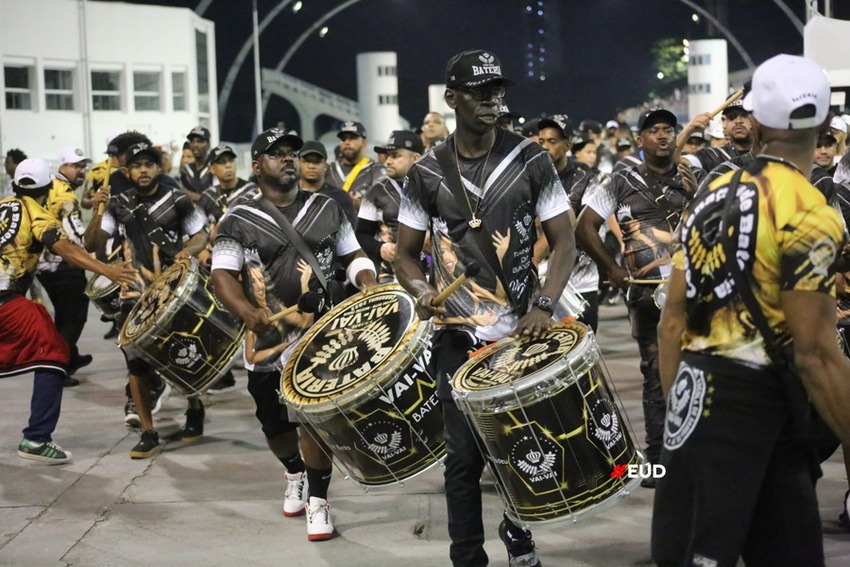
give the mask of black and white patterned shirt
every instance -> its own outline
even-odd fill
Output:
[[[401,187],[397,181],[387,177],[372,186],[363,196],[358,214],[356,233],[361,246],[366,253],[379,269],[379,277],[392,275],[393,271],[390,265],[381,259],[380,250],[382,243],[397,243],[398,225],[398,217],[401,204]]]
[[[235,187],[231,190],[225,190],[219,185],[209,187],[203,192],[199,201],[198,205],[207,217],[209,223],[217,223],[229,208],[244,198],[249,198],[254,195],[259,194],[259,189],[256,184],[239,178]]]
[[[445,318],[434,322],[451,326],[471,327],[478,338],[487,341],[502,339],[513,331],[521,315],[513,305],[526,305],[537,290],[532,266],[533,246],[537,236],[533,221],[536,215],[544,222],[570,210],[568,199],[549,154],[537,144],[520,136],[497,129],[496,139],[488,156],[475,159],[460,158],[461,177],[472,208],[483,222],[479,230],[485,231],[496,252],[509,289],[504,289],[494,266],[489,265],[482,253],[464,215],[460,211],[433,151],[427,153],[409,171],[398,222],[421,232],[431,227],[432,241],[432,283],[441,291],[458,277],[472,261],[482,268],[474,280],[449,298],[445,305],[448,311]],[[454,135],[444,143],[454,153]]]

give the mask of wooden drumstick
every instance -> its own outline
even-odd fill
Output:
[[[661,284],[669,282],[669,278],[662,278],[660,279],[627,279],[626,282],[631,284],[644,285],[652,285]],[[608,285],[612,282],[606,280],[601,283]]]
[[[107,166],[107,171],[103,189],[109,194],[110,188],[110,184],[109,186],[112,166]],[[102,202],[98,204],[97,214],[102,216],[105,210],[106,202]]]
[[[728,107],[743,96],[746,90],[743,87],[737,91],[730,96],[726,101],[716,108],[711,114],[711,118],[713,118],[718,114]]]
[[[323,300],[319,293],[310,291],[300,296],[298,302],[294,305],[285,308],[281,311],[269,317],[269,322],[274,322],[279,320],[294,312],[299,311],[303,313],[315,313],[321,309]]]
[[[480,266],[473,262],[468,265],[464,273],[461,275],[433,299],[431,303],[434,306],[440,306],[455,292],[464,285],[468,278],[474,278],[480,271]]]

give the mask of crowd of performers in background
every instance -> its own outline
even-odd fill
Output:
[[[197,258],[224,303],[249,326],[244,355],[249,385],[269,448],[286,469],[285,516],[308,515],[308,538],[321,541],[334,535],[327,502],[332,463],[320,446],[281,413],[278,397],[279,359],[318,317],[317,313],[294,313],[273,325],[268,317],[312,289],[316,269],[291,246],[285,256],[276,253],[288,235],[274,227],[288,222],[311,247],[320,266],[334,278],[340,298],[383,282],[418,281],[410,274],[431,273],[431,285],[438,288],[460,274],[461,244],[446,227],[434,226],[437,215],[405,200],[405,185],[416,163],[422,165],[410,181],[420,202],[437,201],[428,175],[439,169],[433,154],[450,136],[442,115],[430,111],[416,131],[394,131],[387,140],[371,146],[362,123],[348,122],[341,125],[332,161],[324,144],[276,127],[260,134],[252,145],[249,179],[237,175],[237,151],[227,143],[216,144],[202,125],[190,130],[176,164],[171,151],[137,131],[117,132],[106,140],[106,157],[98,162],[73,145],[62,151],[55,169],[17,149],[6,151],[5,168],[10,179],[0,205],[0,376],[35,370],[32,413],[17,450],[20,457],[54,463],[69,462],[72,454],[53,441],[64,387],[83,387],[73,374],[93,361],[77,347],[88,314],[87,269],[121,284],[117,313],[103,316],[113,325],[103,339],[114,340],[134,305],[165,269],[184,258]],[[598,308],[625,301],[639,352],[647,459],[654,463],[661,459],[666,404],[659,375],[658,326],[661,312],[656,291],[671,275],[671,243],[682,211],[714,178],[752,163],[761,150],[749,112],[739,100],[724,108],[717,119],[707,112],[682,125],[668,109],[646,109],[635,124],[627,124],[621,112],[605,123],[557,114],[522,122],[504,104],[504,90],[496,80],[481,96],[497,105],[496,125],[512,137],[496,133],[482,167],[455,153],[460,177],[480,185],[507,147],[525,137],[550,158],[567,200],[533,221],[532,261],[543,282],[564,269],[550,258],[563,227],[552,223],[565,211],[573,210],[576,258],[568,283],[587,305],[579,320],[604,336]],[[139,442],[129,451],[132,458],[152,458],[163,446],[153,419],[172,389],[150,363],[126,353],[127,382],[123,424],[140,430]],[[850,116],[834,116],[818,135],[810,181],[850,224],[850,153],[846,152]],[[467,287],[469,308],[462,321],[478,330],[493,328],[512,310],[511,293],[495,285]],[[200,396],[188,396],[185,425],[173,439],[187,443],[201,439],[207,417]],[[844,273],[837,276],[837,306],[842,337],[850,325],[850,290]],[[506,220],[506,232],[493,232],[492,243],[499,260],[517,251],[520,230],[512,230]],[[522,555],[534,552],[529,535],[509,523],[502,535]],[[239,386],[230,371],[208,391],[222,394]],[[422,226],[399,247],[400,215],[405,219],[401,230]],[[53,306],[53,325],[41,302],[45,292]],[[12,325],[26,326],[34,331],[16,336]],[[846,512],[840,522],[850,529]],[[642,486],[655,488],[651,477]],[[28,292],[35,302],[21,299]]]

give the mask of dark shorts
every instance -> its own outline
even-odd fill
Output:
[[[800,441],[791,425],[786,392],[776,374],[741,366],[719,357],[685,355],[668,398],[661,463],[666,469],[666,475],[657,481],[652,526],[652,557],[660,566],[691,565],[735,566],[740,556],[747,565],[787,565],[804,566],[823,565],[822,533],[815,491],[817,460],[812,444]]]
[[[290,422],[286,406],[280,402],[278,392],[280,385],[280,372],[260,372],[248,371],[248,390],[257,405],[255,415],[262,426],[262,430],[267,439],[271,440],[285,433],[293,431],[298,428],[298,423]]]
[[[70,358],[70,351],[66,342],[59,333],[46,308],[20,296],[0,305],[0,378],[42,369],[51,369],[65,374]]]

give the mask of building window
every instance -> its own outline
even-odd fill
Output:
[[[695,84],[689,85],[689,94],[696,95],[711,94],[711,83],[702,83],[700,84]]]
[[[33,73],[33,67],[27,66],[12,66],[6,65],[4,69],[5,93],[5,103],[7,109],[22,110],[32,110],[33,86],[34,86]]]
[[[381,105],[398,105],[398,95],[379,95],[378,98],[379,99],[378,104]]]
[[[160,111],[160,73],[156,72],[134,72],[134,103],[136,111]]]
[[[195,34],[196,44],[197,80],[198,98],[198,111],[205,114],[210,112],[210,90],[208,66],[207,34],[197,29]]]
[[[187,110],[186,97],[186,73],[181,71],[182,72],[172,72],[172,91],[173,111],[183,111]]]
[[[121,111],[121,89],[120,85],[121,73],[118,71],[92,71],[91,75],[92,89],[92,105],[94,110]]]
[[[397,72],[397,66],[378,66],[378,76],[396,76]]]
[[[46,110],[74,110],[73,70],[44,69],[44,87],[46,99]]]

